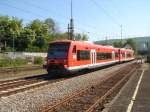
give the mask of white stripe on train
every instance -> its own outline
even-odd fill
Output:
[[[87,68],[92,68],[99,67],[112,64],[119,62],[119,60],[114,60],[116,61],[104,62],[92,64],[83,65],[79,66],[68,67],[67,69],[70,70],[75,70]],[[129,59],[125,59],[121,61],[129,61],[135,59],[133,58]]]

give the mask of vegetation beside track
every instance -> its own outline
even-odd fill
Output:
[[[2,66],[0,66],[0,80],[12,78],[17,78],[21,77],[32,76],[40,74],[47,74],[46,70],[42,68],[44,67],[40,64],[42,63],[41,61],[41,57],[40,60],[37,65],[37,61],[36,64],[28,64],[28,62],[24,59],[17,59],[11,60],[13,59],[7,59],[9,60],[5,59],[6,60],[2,59],[4,60],[2,61],[6,63],[1,63],[1,59],[0,58],[0,62]],[[36,59],[39,60],[39,58]]]
[[[0,74],[0,80],[2,80],[14,78],[18,78],[30,76],[34,76],[40,74],[47,74],[46,70],[42,69],[37,69],[39,70],[33,70],[25,71],[21,71],[17,72],[19,71],[15,72],[5,73]]]
[[[147,58],[147,62],[150,63],[150,55],[148,55]]]
[[[14,59],[6,57],[4,58],[0,58],[0,67],[13,67],[26,66],[31,66],[27,63],[29,63],[29,60],[28,59],[16,58]],[[41,57],[34,57],[34,59],[32,63],[35,65],[42,65],[44,63],[44,59]]]
[[[25,59],[18,58],[14,59],[8,58],[4,58],[0,59],[0,67],[11,67],[16,66],[27,65],[28,63],[29,62]]]

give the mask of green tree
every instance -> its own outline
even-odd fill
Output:
[[[45,40],[44,35],[40,34],[42,35],[39,35],[37,36],[35,42],[34,40],[34,45],[40,47],[38,48],[42,48],[46,43],[46,38]]]
[[[31,29],[37,34],[41,33],[42,25],[43,24],[42,21],[41,21],[37,19],[32,21],[26,26]]]
[[[33,41],[33,46],[40,47],[38,48],[43,48],[46,43],[46,41],[48,37],[48,26],[41,21],[37,19],[33,21],[28,25],[28,29],[29,28],[35,33],[35,37]]]
[[[10,18],[7,16],[1,16],[0,19],[0,39],[1,45],[3,43],[4,45],[4,41],[6,40],[7,34],[8,29],[9,31],[9,26]]]
[[[125,44],[129,44],[133,49],[135,53],[136,55],[137,53],[137,44],[136,40],[132,39],[127,39]]]
[[[75,40],[82,40],[87,41],[88,40],[88,36],[86,34],[82,34],[78,33],[76,34],[75,35]]]
[[[5,48],[7,44],[7,47],[12,47],[13,45],[13,38],[15,43],[16,43],[16,41],[19,35],[20,35],[20,31],[22,30],[22,20],[18,19],[19,18],[5,16],[1,16],[0,19],[0,41],[3,45]]]
[[[66,33],[62,33],[60,38],[63,39],[68,39],[68,32],[64,32]]]
[[[89,39],[88,35],[84,34],[82,36],[82,40],[88,41],[87,40]]]
[[[13,48],[13,40],[14,42],[14,47],[16,51],[17,47],[17,45],[16,47],[18,38],[20,35],[21,30],[22,32],[22,20],[19,19],[15,17],[12,17],[10,24],[10,30],[9,28],[10,32],[10,39],[11,37],[10,45],[8,40],[8,43],[11,48],[12,46]]]
[[[57,40],[68,39],[68,33],[66,32],[60,32],[58,27],[56,23],[52,18],[48,18],[43,21],[36,19],[30,22],[29,24],[25,25],[22,24],[22,20],[15,17],[4,16],[0,16],[0,47],[1,47],[6,51],[12,51],[13,43],[14,42],[16,51],[47,51],[48,43],[50,41]],[[88,36],[86,34],[82,34],[78,33],[74,35],[76,40],[88,40]]]
[[[31,44],[32,46],[33,41],[35,38],[35,31],[34,33],[31,29],[27,28],[24,28],[20,33],[20,35],[17,40],[17,44],[16,47],[17,45],[17,50],[20,51],[25,51]]]
[[[49,35],[50,34],[54,34],[56,31],[56,25],[53,19],[49,18],[47,18],[44,22],[45,25],[46,23],[48,30]]]
[[[123,44],[120,40],[118,41],[113,42],[113,46],[118,48],[122,48],[123,46]]]

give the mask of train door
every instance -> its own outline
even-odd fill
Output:
[[[119,56],[119,64],[121,61],[121,50],[120,49],[118,50]]]
[[[75,65],[76,64],[77,56],[76,45],[73,46],[72,54],[73,58],[72,63],[72,65]]]
[[[92,49],[91,52],[91,64],[95,64],[96,62],[96,53],[95,49]]]
[[[115,53],[116,52],[112,51],[112,60],[115,60]]]
[[[127,53],[125,51],[125,61],[127,58]]]

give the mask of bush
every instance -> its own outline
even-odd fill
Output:
[[[150,55],[148,55],[147,58],[147,63],[150,63]]]
[[[44,61],[42,57],[35,57],[34,60],[34,64],[38,64],[42,65]]]
[[[5,59],[0,59],[0,67],[7,67],[11,65],[11,59],[9,58],[3,58]]]
[[[25,59],[17,58],[16,59],[6,58],[2,58],[4,59],[0,59],[0,67],[7,67],[16,66],[25,65],[29,62]]]
[[[26,59],[16,58],[13,62],[14,65],[18,66],[22,65],[26,65],[28,62]]]

